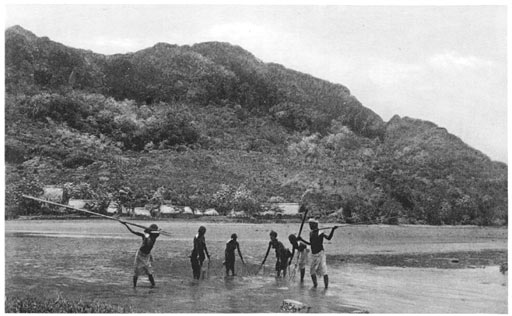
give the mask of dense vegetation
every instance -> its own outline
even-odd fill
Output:
[[[14,296],[7,296],[5,299],[5,312],[8,313],[88,313],[93,313],[97,314],[102,313],[127,313],[131,312],[131,308],[123,307],[95,301],[73,300],[64,298],[59,294],[57,298],[44,298],[29,296],[20,297]]]
[[[347,88],[287,69],[279,65],[263,63],[241,48],[225,43],[203,43],[190,46],[161,44],[130,54],[106,56],[68,47],[36,36],[18,26],[6,30],[6,130],[5,149],[6,171],[6,217],[25,214],[33,209],[28,202],[20,200],[20,194],[38,194],[44,185],[56,185],[70,188],[68,197],[110,200],[122,186],[133,190],[140,206],[148,202],[159,187],[165,199],[177,204],[201,208],[216,207],[219,211],[242,210],[252,213],[262,210],[262,203],[277,201],[303,201],[318,215],[325,215],[341,209],[339,220],[369,223],[404,223],[501,225],[507,223],[507,165],[493,161],[435,124],[414,119],[395,117],[386,123],[377,115],[360,104]]]

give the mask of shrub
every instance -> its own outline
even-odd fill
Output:
[[[17,217],[21,215],[27,215],[39,212],[41,205],[39,202],[29,199],[23,198],[22,195],[39,196],[43,193],[43,184],[36,178],[31,178],[27,177],[21,179],[15,183],[6,183],[5,201],[6,211],[5,217]]]
[[[21,142],[15,141],[9,138],[5,138],[5,161],[9,163],[22,163],[26,158],[27,151],[24,146]]]
[[[221,213],[227,214],[226,213],[230,210],[231,210],[233,206],[232,201],[232,197],[234,194],[234,188],[229,185],[223,184],[222,183],[220,188],[217,192],[213,194],[211,203],[214,208]]]
[[[314,134],[309,136],[304,136],[300,141],[295,143],[291,143],[288,147],[288,151],[290,154],[291,158],[302,157],[306,160],[310,159],[314,160],[319,158],[321,154],[319,145],[318,147],[319,136],[318,134]]]
[[[51,94],[47,93],[40,93],[28,98],[23,102],[22,111],[27,114],[31,118],[45,121],[47,117],[48,117],[58,122],[64,122],[73,127],[80,127],[81,123],[81,119],[87,116],[86,106],[83,103],[66,96],[54,93]]]
[[[236,211],[243,211],[248,214],[251,215],[261,211],[261,205],[256,199],[250,190],[242,183],[233,194],[233,209]]]
[[[69,198],[78,199],[93,199],[97,198],[97,194],[94,191],[89,183],[82,182],[80,183],[75,184],[70,182],[63,184],[63,186]]]
[[[41,298],[30,296],[25,296],[21,297],[15,296],[6,296],[5,301],[5,312],[8,313],[127,313],[131,312],[131,307],[123,307],[97,301],[72,300],[61,297],[59,293],[57,299],[51,298]]]
[[[63,161],[63,165],[64,167],[72,169],[80,167],[84,167],[94,163],[94,159],[82,153],[74,153],[71,155]]]
[[[301,104],[297,104],[292,102],[284,102],[273,106],[270,110],[275,120],[283,126],[290,130],[297,131],[304,131],[310,128],[312,123],[311,119],[311,115],[308,111],[307,107]]]
[[[381,219],[382,223],[387,224],[393,225],[397,225],[399,223],[399,219],[403,216],[404,212],[402,205],[396,201],[392,199],[388,199],[382,204],[381,209],[381,215],[382,213]]]
[[[45,145],[40,145],[34,148],[34,153],[42,157],[49,157],[54,159],[59,160],[63,159],[69,155],[69,153],[67,149],[54,146],[47,145],[43,144]]]

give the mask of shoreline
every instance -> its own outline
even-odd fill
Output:
[[[416,253],[386,254],[361,254],[339,255],[327,255],[327,259],[334,265],[343,264],[368,264],[376,266],[387,267],[418,268],[458,269],[475,269],[490,266],[500,266],[507,263],[508,257],[508,249],[481,249],[483,250],[438,252]]]
[[[178,214],[176,215],[157,218],[139,217],[119,217],[120,220],[154,222],[197,222],[220,223],[237,223],[260,224],[277,223],[275,224],[301,223],[303,220],[295,215],[286,215],[279,218],[253,217],[234,217],[222,215],[216,216],[195,215],[189,214]],[[427,227],[450,228],[487,228],[508,229],[508,225],[490,226],[468,225],[439,225],[417,224],[394,224],[372,223],[342,223],[333,218],[320,218],[319,221],[323,224],[330,224],[342,226],[374,226],[397,227]],[[97,216],[71,216],[67,215],[63,216],[31,215],[29,216],[20,216],[16,218],[12,218],[4,219],[4,221],[21,221],[44,220],[97,220],[108,221],[107,219]]]
[[[129,220],[152,222],[209,222],[213,223],[217,222],[226,223],[252,223],[256,224],[263,223],[279,223],[283,224],[290,223],[301,223],[302,219],[296,216],[284,216],[280,218],[267,218],[245,217],[213,216],[194,215],[189,214],[185,215],[176,215],[165,217],[156,218],[140,217],[119,217],[120,220],[124,220],[131,221]],[[35,215],[31,216],[22,216],[15,218],[5,219],[5,221],[21,221],[44,220],[78,220],[76,221],[85,220],[108,220],[103,218],[94,216],[86,217],[88,216],[56,216]],[[321,220],[325,223],[337,223],[334,221]]]

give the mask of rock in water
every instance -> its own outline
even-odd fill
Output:
[[[308,313],[311,307],[304,304],[298,301],[293,300],[285,299],[282,304],[280,310],[282,312],[299,313],[297,312]]]

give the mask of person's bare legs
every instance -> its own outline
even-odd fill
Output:
[[[316,288],[318,286],[317,277],[316,275],[311,275],[312,280],[313,284],[313,287]]]

